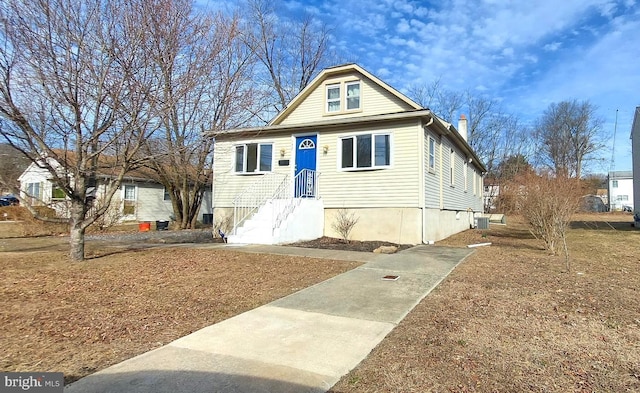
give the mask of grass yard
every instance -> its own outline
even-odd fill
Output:
[[[566,272],[564,258],[549,256],[518,220],[510,218],[507,227],[494,225],[487,231],[467,231],[438,244],[461,246],[491,241],[492,246],[479,248],[409,314],[389,336],[354,370],[343,378],[330,392],[640,392],[640,230],[631,229],[631,215],[603,214],[576,216],[569,235],[571,271]]]
[[[93,258],[81,263],[72,263],[67,260],[67,247],[49,238],[35,240],[46,243],[43,248],[54,251],[20,252],[0,252],[3,276],[0,281],[0,346],[0,371],[64,371],[66,384],[96,371],[167,343],[194,331],[267,303],[356,267],[357,263],[243,253],[212,249],[162,248],[136,251],[102,252],[89,246]]]
[[[470,230],[437,243],[452,247],[491,241],[492,246],[480,247],[424,299],[357,368],[343,378],[331,391],[335,393],[368,392],[640,392],[640,231],[631,228],[631,215],[602,214],[577,216],[568,235],[572,269],[566,270],[563,257],[548,255],[517,218],[508,217],[508,226],[492,225],[488,231]],[[241,253],[218,249],[161,248],[133,251],[96,244],[87,249],[92,258],[82,263],[66,262],[67,247],[58,239],[39,239],[47,244],[22,244],[30,252],[14,252],[5,239],[0,254],[3,273],[0,283],[0,333],[1,341],[0,368],[4,371],[62,371],[69,382],[204,327],[309,286],[359,265],[354,263]]]

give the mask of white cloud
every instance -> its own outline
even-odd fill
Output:
[[[404,19],[402,19],[398,24],[396,29],[398,33],[403,34],[411,31],[411,27],[409,23]]]
[[[556,51],[560,48],[562,44],[561,43],[556,41],[545,45],[544,44],[543,49],[546,51],[552,52]]]

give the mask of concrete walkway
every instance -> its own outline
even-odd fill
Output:
[[[271,392],[325,392],[366,357],[399,322],[472,251],[465,249],[419,246],[392,255],[272,246],[238,246],[237,251],[293,255],[365,262],[362,266],[266,305],[202,329],[162,347],[143,354],[86,377],[66,387],[65,392],[73,393],[124,392],[138,393]],[[397,276],[396,280],[382,279],[386,276]]]

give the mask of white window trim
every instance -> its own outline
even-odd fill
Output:
[[[450,185],[451,187],[455,187],[455,159],[456,155],[454,149],[450,148],[450,158],[449,162],[450,170]]]
[[[463,170],[464,188],[464,192],[467,192],[468,190],[468,163],[465,159],[463,162]]]
[[[325,113],[330,114],[342,113],[342,83],[332,83],[326,85],[325,94]],[[338,88],[338,98],[329,99],[329,90]],[[336,102],[340,103],[337,110],[330,110],[330,103],[334,103]]]
[[[348,81],[344,83],[344,104],[343,108],[344,112],[356,112],[361,110],[362,106],[362,84],[360,80],[356,80],[354,81]],[[348,88],[353,85],[358,85],[358,91],[359,89],[358,98],[358,107],[349,109],[348,106]]]
[[[361,79],[351,79],[349,80],[326,83],[325,88],[324,113],[329,116],[350,113],[354,113],[361,112],[363,107],[363,84]],[[357,108],[347,109],[347,86],[359,84],[359,105]],[[329,89],[339,87],[339,98],[329,100]],[[339,102],[339,110],[329,111],[329,102]]]
[[[365,171],[389,169],[393,168],[393,145],[394,145],[392,132],[360,132],[347,135],[339,136],[337,142],[338,149],[337,150],[337,170],[341,172],[350,172]],[[357,165],[357,143],[355,140],[357,136],[361,136],[363,135],[371,135],[372,141],[372,155],[371,160],[372,166],[368,167],[357,167],[357,166],[346,168],[342,168],[342,140],[352,138],[354,139],[353,148],[353,155],[354,165]],[[389,136],[389,165],[375,165],[375,136],[385,136]]]
[[[233,145],[232,172],[236,175],[257,175],[269,173],[273,173],[274,163],[274,142],[246,142],[244,143],[240,143]],[[260,151],[263,145],[271,145],[271,155],[270,170],[266,171],[260,170]],[[256,170],[248,173],[246,169],[247,165],[247,145],[257,144],[256,155]],[[242,171],[236,171],[237,151],[237,147],[241,147],[239,146],[243,146],[244,150],[243,165]]]
[[[138,204],[137,200],[138,196],[138,186],[134,184],[122,184],[122,195],[121,193],[122,199],[122,213],[124,217],[128,218],[135,217],[138,212]],[[125,205],[128,201],[133,203],[133,210],[134,210],[133,214],[125,214],[124,209],[125,211]],[[126,199],[126,187],[133,187],[134,191],[133,192],[134,194],[133,199]]]
[[[435,138],[431,137],[433,136],[428,136],[428,153],[427,151],[428,159],[428,168],[431,173],[435,173],[436,167],[436,147],[435,142],[436,144]],[[433,165],[431,165],[431,156],[432,158],[431,148],[433,148]]]
[[[138,191],[137,187],[138,188],[135,184],[123,184],[122,187],[122,200],[125,201],[134,201],[134,203],[137,199]],[[134,189],[134,194],[133,199],[127,199],[126,196],[126,188],[128,187],[133,187]]]

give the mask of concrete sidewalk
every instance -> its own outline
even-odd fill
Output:
[[[392,255],[274,246],[236,246],[237,251],[293,255],[365,262],[362,266],[263,306],[200,330],[166,345],[86,377],[66,387],[65,392],[75,393],[132,392],[180,393],[219,392],[325,392],[368,355],[373,348],[436,286],[472,251],[467,249],[419,246]],[[396,280],[382,279],[386,276],[397,276]]]

